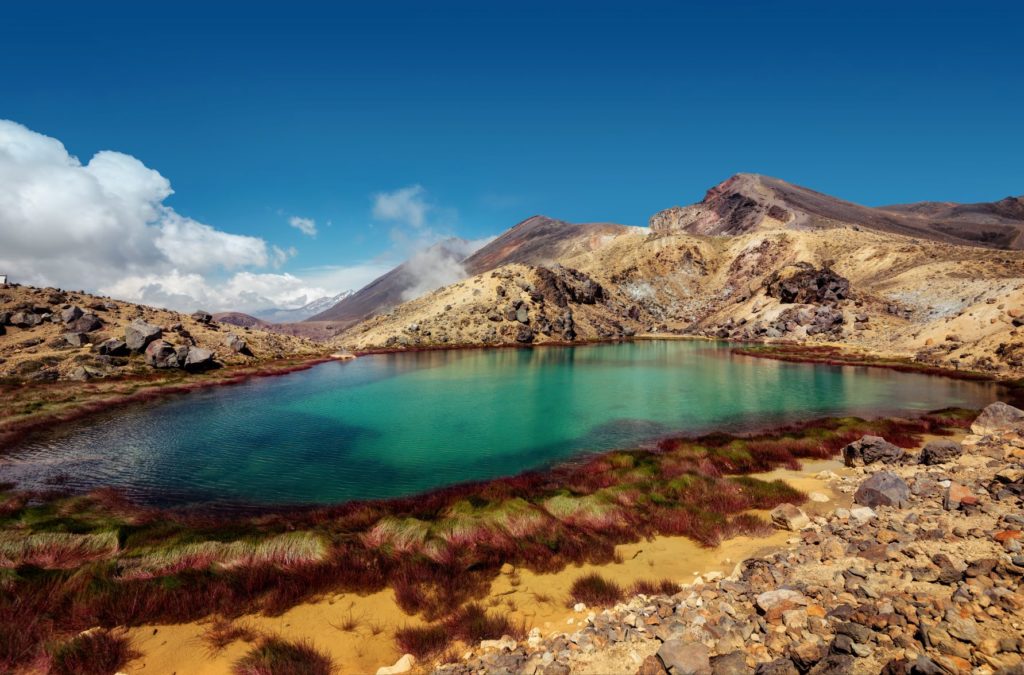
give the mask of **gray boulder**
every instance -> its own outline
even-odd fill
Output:
[[[229,333],[225,338],[224,345],[233,352],[248,355],[251,353],[245,340],[233,333]]]
[[[71,306],[61,311],[60,316],[61,321],[66,324],[75,321],[83,316],[83,311],[77,306]]]
[[[773,524],[780,529],[795,531],[799,531],[810,524],[810,519],[801,509],[794,505],[789,503],[784,503],[776,507],[772,510],[770,515]]]
[[[10,316],[10,323],[15,326],[25,329],[37,326],[41,324],[43,320],[41,316],[32,312],[20,311]]]
[[[842,451],[845,465],[849,467],[864,466],[878,462],[889,464],[898,463],[904,454],[904,450],[877,436],[866,435],[844,447]]]
[[[191,318],[197,322],[203,324],[208,324],[212,322],[213,318],[212,314],[208,312],[201,310],[197,310],[191,314]]]
[[[1024,430],[1024,411],[1002,402],[996,402],[987,406],[975,420],[971,427],[972,433],[978,435],[992,435],[1010,431],[1019,431]]]
[[[127,356],[130,352],[125,342],[117,339],[108,339],[98,345],[98,350],[101,355],[112,356]]]
[[[679,639],[669,639],[662,644],[657,653],[658,657],[672,675],[711,675],[710,653],[708,647],[699,642],[687,641]]]
[[[521,305],[516,311],[515,317],[517,321],[523,324],[528,324],[528,309],[525,305]]]
[[[159,339],[153,341],[148,344],[144,352],[145,358],[145,362],[153,368],[162,369],[177,368],[181,365],[177,348],[165,341]]]
[[[520,327],[516,335],[516,341],[520,343],[532,343],[534,339],[534,335],[532,330],[528,327],[524,325]]]
[[[125,342],[129,350],[133,352],[140,352],[146,349],[149,344],[162,337],[162,330],[158,327],[148,323],[138,318],[130,324],[125,330]]]
[[[920,463],[926,465],[935,465],[955,461],[962,453],[962,446],[958,442],[946,439],[941,439],[928,442],[922,450],[920,458]]]
[[[894,473],[887,471],[882,471],[871,476],[862,483],[855,493],[854,498],[855,503],[871,507],[890,506],[901,508],[909,502],[910,490],[906,482]]]
[[[94,314],[89,313],[84,314],[67,325],[72,331],[86,333],[95,331],[101,329],[103,325],[102,321]]]
[[[188,347],[183,366],[188,372],[197,372],[209,369],[215,366],[214,359],[214,353],[209,350],[196,347]]]
[[[65,334],[62,336],[65,343],[73,347],[81,347],[89,343],[88,336],[82,332],[71,332]]]

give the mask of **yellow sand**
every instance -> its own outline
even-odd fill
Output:
[[[525,569],[497,577],[482,604],[507,612],[515,620],[523,620],[528,628],[538,627],[544,635],[556,632],[572,632],[585,616],[567,607],[569,587],[578,576],[595,571],[627,588],[641,579],[656,580],[668,578],[682,584],[691,583],[696,575],[716,571],[728,576],[741,560],[781,547],[793,533],[778,531],[765,538],[736,537],[713,549],[703,548],[685,537],[665,537],[616,547],[621,564],[572,566],[554,574],[537,574]],[[307,639],[334,659],[340,673],[374,673],[381,665],[391,665],[401,656],[392,639],[396,628],[423,623],[421,619],[406,615],[398,606],[390,589],[370,595],[338,594],[295,607],[279,617],[249,616],[236,622],[259,632],[294,640]],[[245,654],[251,646],[239,640],[215,654],[203,637],[211,621],[179,625],[142,627],[129,631],[135,648],[144,654],[125,669],[130,673],[221,675],[230,673],[231,664]],[[841,464],[833,461],[807,462],[801,471],[777,470],[755,476],[769,480],[781,479],[805,492],[817,491],[827,494],[833,501],[825,504],[807,503],[805,509],[812,512],[830,510],[843,503],[842,496],[833,493],[814,474],[825,469],[840,472]],[[357,624],[352,630],[343,630],[351,619]]]

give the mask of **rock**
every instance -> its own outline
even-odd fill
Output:
[[[224,345],[229,349],[235,353],[246,355],[252,355],[245,340],[234,333],[229,333],[225,338]]]
[[[669,671],[666,669],[657,655],[651,654],[644,659],[636,673],[636,675],[667,675]]]
[[[101,355],[114,356],[127,356],[130,352],[125,342],[121,340],[113,339],[108,339],[98,345],[98,350]]]
[[[800,509],[793,504],[785,503],[779,505],[771,511],[771,519],[773,524],[780,529],[784,529],[794,531],[800,530],[810,524],[810,518]]]
[[[43,320],[41,316],[32,312],[20,311],[11,315],[9,320],[12,325],[20,328],[25,329],[37,326],[41,324]]]
[[[213,316],[208,312],[201,310],[197,310],[191,314],[191,318],[197,322],[201,324],[210,324],[213,320]]]
[[[781,658],[765,663],[759,664],[755,672],[758,675],[799,675],[799,671],[792,661],[786,658]]]
[[[784,304],[797,303],[808,304],[831,303],[845,299],[849,294],[849,281],[826,267],[819,269],[808,263],[799,263],[772,274],[765,282],[766,294],[777,299]]]
[[[516,311],[515,317],[518,322],[526,325],[529,321],[528,314],[528,309],[525,305],[521,305]]]
[[[65,343],[73,347],[81,347],[89,343],[88,335],[82,332],[71,332],[63,335],[62,338]]]
[[[854,498],[855,503],[871,507],[886,506],[894,506],[900,509],[909,502],[910,492],[907,483],[894,473],[887,471],[883,471],[873,475],[863,482],[855,493]]]
[[[808,498],[813,502],[820,503],[826,503],[830,501],[830,498],[826,494],[819,492],[812,492],[808,494]]]
[[[849,467],[864,466],[879,462],[889,464],[898,463],[905,453],[902,449],[876,436],[866,435],[859,440],[849,444],[842,451],[845,465]]]
[[[145,350],[145,362],[152,367],[159,369],[177,368],[181,366],[177,349],[169,343],[163,340],[156,340],[149,343]]]
[[[214,357],[214,353],[209,350],[196,347],[188,347],[186,353],[183,363],[185,370],[192,372],[197,372],[209,369],[215,366]]]
[[[872,508],[864,506],[865,507],[855,507],[849,510],[849,517],[858,524],[865,523],[878,516]]]
[[[711,657],[710,662],[712,671],[712,675],[747,675],[754,671],[746,663],[746,658],[744,652],[737,650],[727,654]]]
[[[970,428],[972,433],[980,436],[997,434],[1009,431],[1024,431],[1024,411],[1002,402],[996,402],[987,406],[975,420]]]
[[[953,510],[958,509],[963,505],[971,506],[979,503],[977,499],[968,488],[957,483],[951,483],[947,489],[944,498],[943,505],[946,510]]]
[[[679,639],[669,639],[662,644],[657,653],[658,657],[669,672],[673,675],[711,675],[710,654],[708,647],[699,642],[687,641]]]
[[[83,315],[83,311],[77,306],[71,306],[61,311],[60,316],[62,322],[67,324],[77,320]]]
[[[141,320],[137,319],[127,326],[125,330],[125,343],[128,349],[133,352],[141,352],[145,350],[150,343],[162,337],[162,330],[158,327]]]
[[[959,457],[962,453],[962,447],[960,443],[946,439],[941,439],[928,442],[922,450],[920,458],[920,463],[926,465],[934,465],[946,463],[953,461]]]
[[[500,573],[504,575],[512,575],[515,571],[515,567],[511,564],[506,562],[502,565],[500,569]]]
[[[86,366],[78,366],[72,370],[68,376],[68,379],[75,381],[86,381],[100,377],[104,375],[103,371]]]
[[[801,672],[807,671],[827,655],[827,646],[820,642],[802,641],[792,648],[790,655],[794,663]]]
[[[416,658],[411,654],[404,654],[396,663],[391,666],[380,667],[376,672],[377,675],[398,675],[411,671],[416,662]]]
[[[768,612],[783,607],[787,609],[794,606],[807,604],[807,599],[803,594],[795,590],[782,588],[763,592],[757,595],[755,599],[756,605],[764,612]]]
[[[102,329],[103,323],[95,314],[87,313],[67,325],[71,331],[87,333]]]
[[[853,665],[855,661],[853,656],[842,654],[830,654],[820,661],[809,671],[809,675],[847,675],[854,671]]]
[[[524,325],[520,327],[516,335],[516,341],[520,343],[532,343],[534,339],[534,335],[532,330],[528,327]]]

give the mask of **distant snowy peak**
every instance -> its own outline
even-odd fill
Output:
[[[344,299],[353,294],[353,290],[346,290],[334,296],[327,296],[316,299],[301,307],[292,309],[272,308],[253,312],[253,316],[272,323],[286,323],[302,321],[331,308]]]

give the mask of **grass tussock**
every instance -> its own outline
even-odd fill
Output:
[[[595,572],[580,577],[575,580],[570,588],[568,605],[572,606],[579,602],[591,607],[605,607],[614,605],[622,600],[625,594],[621,586],[614,582],[603,577]]]
[[[212,653],[217,654],[231,644],[238,641],[253,642],[260,636],[256,630],[247,625],[218,617],[210,625],[203,634],[203,639]]]
[[[275,637],[270,637],[263,640],[232,665],[232,675],[330,675],[335,672],[335,666],[331,658],[316,648],[307,640],[291,642]]]
[[[129,640],[125,636],[104,630],[90,630],[59,644],[51,651],[49,672],[53,675],[108,675],[120,671],[130,660],[140,655],[131,648]]]
[[[670,579],[655,580],[640,580],[633,584],[629,592],[630,595],[643,595],[647,596],[666,595],[671,596],[681,591],[681,586]]]
[[[248,613],[278,614],[297,604],[331,592],[373,593],[391,587],[402,609],[434,623],[398,632],[406,652],[442,654],[438,630],[469,635],[497,632],[502,620],[475,607],[455,622],[458,609],[484,596],[504,562],[537,572],[552,572],[574,564],[614,562],[616,545],[659,535],[681,535],[710,547],[736,534],[761,535],[769,524],[747,512],[805,499],[782,481],[759,480],[748,473],[798,465],[800,460],[835,456],[845,444],[871,433],[908,448],[927,434],[945,434],[970,422],[969,411],[942,410],[914,419],[829,418],[750,435],[713,434],[665,439],[652,449],[616,451],[509,478],[455,486],[408,498],[229,516],[139,508],[109,489],[79,496],[0,489],[0,673],[32,664],[55,638],[91,628],[194,621],[217,614],[229,620]],[[614,604],[625,591],[597,580],[581,579],[573,600],[591,605]],[[232,636],[226,628],[216,643]]]
[[[446,651],[451,643],[451,639],[445,626],[440,624],[433,624],[424,626],[404,627],[395,632],[395,642],[402,652],[413,654],[419,661],[431,658]]]

